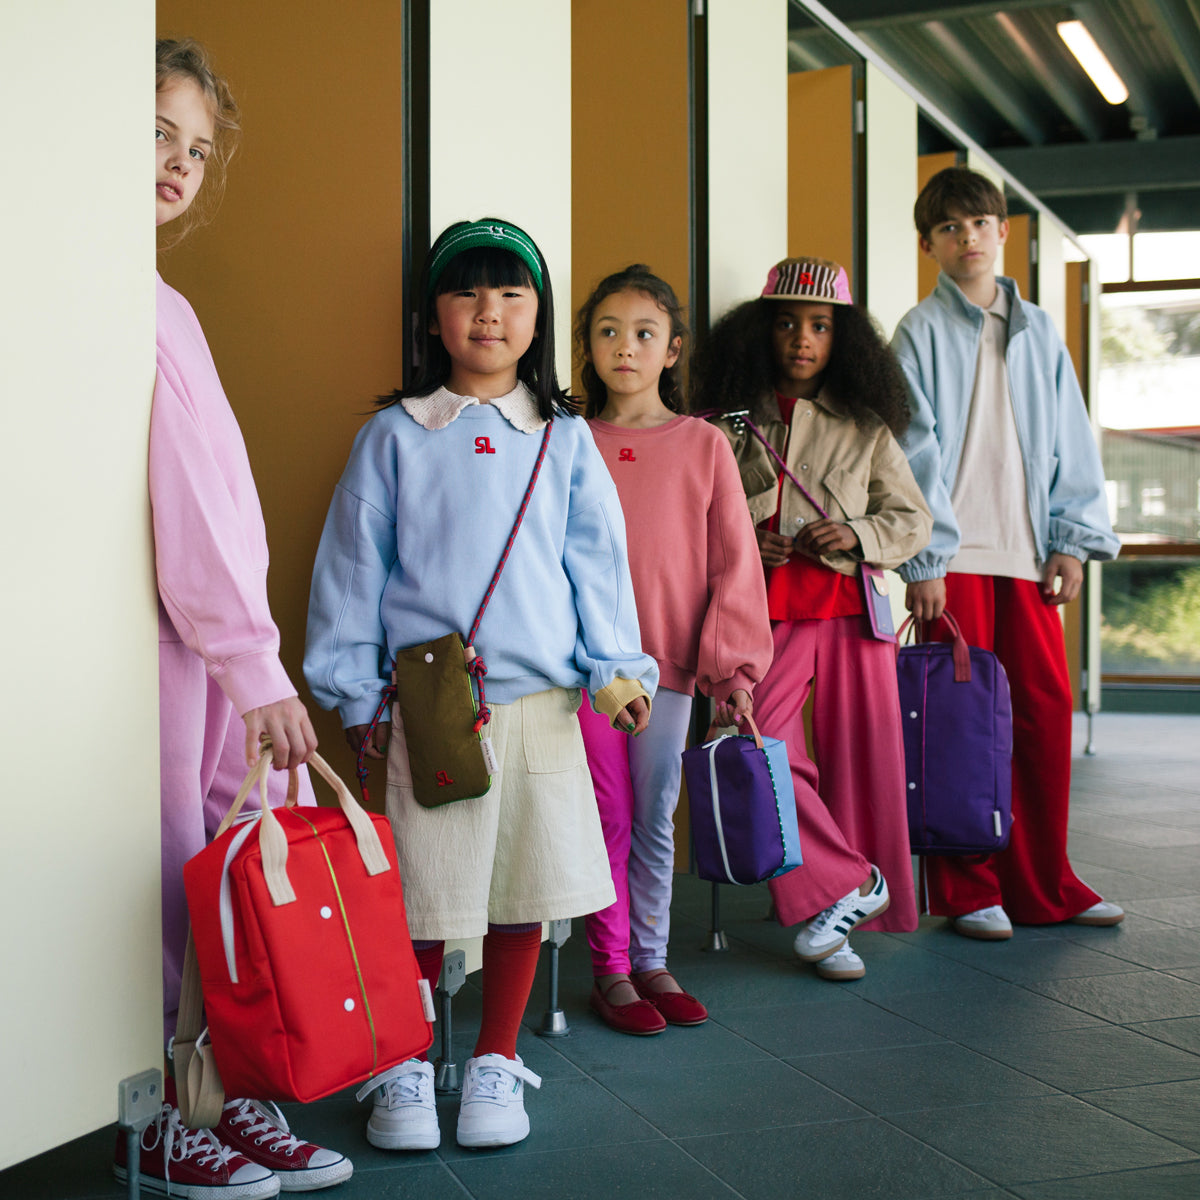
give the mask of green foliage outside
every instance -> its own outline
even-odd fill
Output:
[[[1136,564],[1110,564],[1104,568],[1101,632],[1103,670],[1114,673],[1200,674],[1200,566],[1189,565],[1139,585],[1131,571]],[[1125,567],[1124,580],[1119,577]]]
[[[1101,311],[1101,361],[1104,366],[1115,366],[1132,362],[1151,362],[1173,357],[1186,357],[1200,354],[1200,312],[1173,308],[1161,309],[1146,307],[1103,307]]]

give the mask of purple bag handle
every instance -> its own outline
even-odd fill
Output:
[[[970,682],[972,675],[969,648],[957,622],[948,611],[944,611],[941,618],[953,634],[953,657],[955,672],[955,682]],[[923,623],[916,620],[910,615],[904,622],[897,634],[897,653],[908,631],[911,626],[918,641],[924,640],[920,627]]]

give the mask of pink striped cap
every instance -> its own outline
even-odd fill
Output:
[[[841,305],[853,304],[846,270],[835,262],[811,257],[785,258],[771,268],[761,296],[767,298],[812,301]]]

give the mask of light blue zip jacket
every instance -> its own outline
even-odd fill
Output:
[[[1104,561],[1115,557],[1121,545],[1109,522],[1102,464],[1072,362],[1048,315],[1037,306],[1021,299],[1014,280],[1000,276],[996,282],[1009,294],[1010,312],[1005,368],[1025,474],[1028,506],[1041,564],[1053,553]],[[985,311],[968,300],[951,277],[941,273],[933,293],[903,317],[891,342],[906,377],[914,417],[901,442],[935,520],[930,545],[897,570],[906,583],[943,577],[960,544],[959,528],[951,504],[970,410]]]
[[[466,637],[508,538],[541,444],[541,429],[519,432],[493,404],[468,406],[443,428],[425,429],[399,404],[376,413],[360,430],[329,510],[313,571],[304,672],[314,695],[323,707],[338,709],[345,727],[368,723],[387,684],[395,651],[453,632]],[[616,490],[584,419],[556,418],[546,457],[518,535],[484,617],[476,644],[487,665],[486,698],[502,704],[550,687],[586,689],[603,702],[606,692],[620,693],[606,711],[656,687],[657,665],[642,649],[627,559],[624,522]]]

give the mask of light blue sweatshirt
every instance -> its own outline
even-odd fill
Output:
[[[319,546],[311,588],[304,672],[320,705],[338,709],[345,727],[368,723],[376,709],[396,651],[455,631],[466,638],[508,538],[543,438],[532,397],[520,386],[495,404],[462,403],[444,388],[422,402],[404,402],[420,414],[428,429],[399,404],[377,413],[360,430],[334,495]],[[627,558],[624,522],[615,487],[583,419],[556,418],[531,502],[482,622],[475,646],[486,662],[487,700],[503,704],[551,687],[586,688],[594,697],[620,676],[653,693],[657,679],[656,662],[642,651]],[[641,691],[622,684],[623,700]]]
[[[1037,306],[1021,299],[1014,281],[1000,276],[996,282],[1009,293],[1010,311],[1005,367],[1025,476],[1028,507],[1040,562],[1055,552],[1081,559],[1112,560],[1121,547],[1109,520],[1102,465],[1072,361],[1049,316]],[[969,301],[949,275],[941,273],[933,293],[903,317],[891,342],[907,380],[914,417],[901,442],[934,518],[933,535],[928,547],[897,570],[906,583],[943,577],[959,546],[959,529],[951,503],[970,412],[985,311]]]

